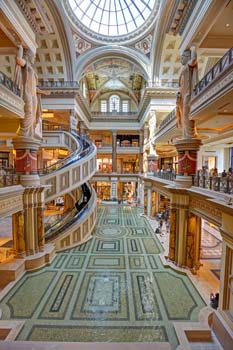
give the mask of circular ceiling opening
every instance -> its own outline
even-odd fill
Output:
[[[68,0],[70,6],[77,19],[88,29],[95,33],[105,36],[112,37],[124,36],[138,30],[139,28],[143,26],[152,13],[155,5],[155,0]]]

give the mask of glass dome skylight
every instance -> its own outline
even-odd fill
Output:
[[[142,26],[151,14],[156,0],[68,0],[72,10],[79,21],[81,21],[83,25],[92,31],[101,35],[114,37],[119,36],[126,35],[136,30]]]

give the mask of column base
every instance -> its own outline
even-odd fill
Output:
[[[36,186],[40,185],[40,179],[38,175],[36,174],[34,175],[21,175],[20,178],[20,182],[23,186],[27,187],[32,186]]]
[[[176,187],[183,188],[187,188],[192,186],[192,176],[181,175],[177,175],[175,181]]]

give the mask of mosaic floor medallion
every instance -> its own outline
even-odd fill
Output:
[[[99,227],[98,232],[97,230],[96,236],[101,238],[108,239],[124,237],[128,232],[126,228],[118,226],[101,226],[103,227]]]

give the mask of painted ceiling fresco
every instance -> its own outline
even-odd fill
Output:
[[[103,94],[107,89],[118,90],[134,93],[136,94],[138,100],[138,92],[143,88],[145,83],[144,74],[139,66],[124,59],[116,58],[104,58],[106,59],[101,59],[87,66],[83,74],[81,79],[85,78],[87,83],[88,90],[91,91],[91,99],[93,99],[95,95],[92,91],[98,91],[98,95],[100,95],[102,90]]]

